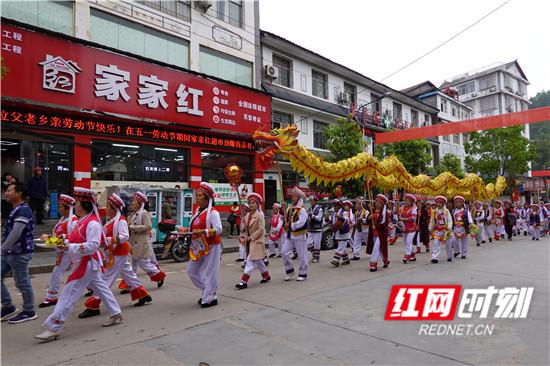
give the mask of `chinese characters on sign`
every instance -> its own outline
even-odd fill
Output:
[[[82,119],[30,112],[2,109],[1,114],[1,122],[16,125],[24,125],[30,127],[44,128],[52,130],[65,131],[72,131],[96,135],[110,136],[122,138],[145,139],[163,141],[170,143],[180,143],[188,145],[199,145],[207,147],[218,147],[226,149],[245,151],[254,151],[254,145],[251,141],[247,141],[240,139],[220,137],[193,132],[179,132],[162,128],[154,125],[149,126],[145,125],[135,125],[127,123],[117,123],[94,120]]]
[[[386,311],[385,320],[454,320],[455,312],[458,304],[458,318],[465,319],[470,319],[474,314],[478,314],[480,319],[488,318],[490,311],[495,310],[491,313],[493,318],[526,318],[528,313],[534,289],[533,287],[507,287],[498,289],[493,286],[483,289],[465,289],[459,304],[461,285],[393,285]]]
[[[4,29],[2,31],[2,42],[1,40],[2,45],[1,47],[2,51],[9,52],[20,55],[23,53],[23,49],[21,43],[23,40],[23,35],[16,31],[12,31]]]
[[[524,191],[536,192],[545,191],[546,189],[546,183],[544,179],[544,178],[535,177],[531,178],[532,177],[528,178],[524,178],[524,182],[523,185]]]

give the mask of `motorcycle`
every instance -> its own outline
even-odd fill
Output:
[[[189,250],[191,243],[191,233],[180,230],[169,231],[166,235],[164,242],[162,246],[159,245],[157,250],[162,248],[161,259],[165,259],[171,256],[176,262],[183,262],[189,260]]]

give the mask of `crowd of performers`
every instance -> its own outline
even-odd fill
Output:
[[[255,269],[260,273],[262,285],[272,280],[268,270],[269,258],[281,256],[284,267],[284,281],[307,281],[309,263],[320,263],[324,227],[329,226],[337,248],[329,262],[335,267],[344,266],[362,258],[362,245],[366,244],[370,272],[376,272],[380,261],[384,269],[390,265],[388,246],[396,243],[398,229],[402,234],[404,244],[403,263],[415,262],[424,245],[425,252],[431,252],[431,263],[438,263],[442,247],[444,247],[447,261],[467,257],[470,238],[474,238],[478,246],[487,242],[510,239],[515,235],[531,235],[534,241],[547,234],[550,205],[526,205],[516,208],[508,201],[494,200],[491,207],[477,200],[467,207],[464,197],[457,196],[451,201],[441,196],[436,197],[433,203],[417,201],[413,194],[404,195],[404,202],[397,204],[380,193],[372,202],[359,197],[353,200],[334,200],[330,209],[326,213],[317,196],[306,197],[303,191],[296,187],[291,190],[291,202],[287,208],[285,204],[274,203],[267,234],[262,196],[256,193],[249,194],[245,206],[245,214],[240,221],[240,259],[243,270],[240,280],[235,286],[238,290],[246,289]],[[40,307],[56,306],[43,324],[45,331],[34,337],[44,341],[56,340],[60,335],[71,312],[83,294],[90,295],[84,302],[84,310],[78,318],[85,318],[100,315],[100,303],[110,317],[102,326],[112,326],[123,321],[121,309],[112,291],[113,284],[120,278],[119,289],[129,294],[135,306],[142,306],[154,300],[137,276],[138,267],[142,269],[159,288],[163,285],[166,274],[160,269],[152,249],[152,225],[145,194],[138,191],[133,196],[129,218],[123,216],[124,201],[115,193],[108,196],[105,225],[101,224],[94,190],[75,188],[72,196],[60,195],[59,209],[62,216],[51,234],[61,242],[56,246],[57,257],[46,295]],[[191,240],[187,273],[191,281],[200,291],[198,303],[202,309],[218,305],[217,295],[222,249],[222,222],[214,201],[214,187],[203,181],[195,191],[196,208],[190,220],[189,233]],[[60,291],[64,275],[69,272],[68,278]],[[311,203],[306,209],[305,200]]]

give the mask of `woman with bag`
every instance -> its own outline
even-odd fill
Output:
[[[244,231],[247,243],[250,249],[246,261],[245,269],[240,282],[234,286],[239,290],[247,288],[247,283],[254,268],[258,268],[262,276],[260,283],[265,283],[271,280],[268,270],[263,260],[265,256],[265,220],[263,212],[261,211],[262,197],[256,193],[251,193],[248,197],[250,212],[244,218]]]
[[[231,212],[227,220],[230,225],[230,235],[233,236],[234,230],[235,225],[237,230],[237,235],[240,235],[241,213],[240,207],[239,206],[237,202],[233,202],[233,204],[231,208]]]

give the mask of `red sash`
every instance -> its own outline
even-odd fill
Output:
[[[125,256],[130,254],[130,246],[128,242],[123,242],[125,243],[119,243],[115,246],[113,254],[116,256]],[[114,242],[114,236],[113,232],[114,228],[114,220],[112,220],[112,221],[104,226],[104,228],[105,234],[107,238],[111,237]],[[119,220],[119,222],[124,220],[125,221],[126,221],[125,217],[121,216]],[[104,245],[103,240],[102,243]]]

